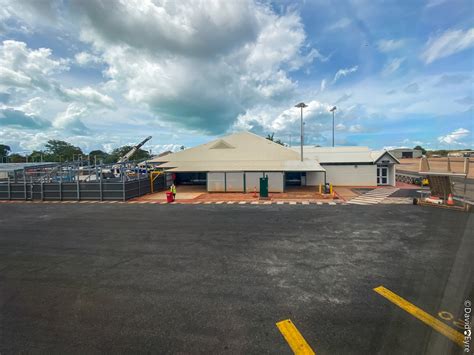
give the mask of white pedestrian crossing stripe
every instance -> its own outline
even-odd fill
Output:
[[[395,192],[399,190],[398,188],[388,187],[390,188],[378,188],[367,192],[349,201],[348,200],[348,204],[363,205],[374,205],[380,203],[386,199]]]

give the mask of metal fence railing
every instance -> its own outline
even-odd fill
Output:
[[[112,181],[102,180],[90,182],[37,182],[25,180],[21,182],[16,182],[8,181],[0,182],[0,200],[56,200],[60,201],[67,200],[96,200],[100,201],[107,200],[120,200],[124,201],[147,194],[151,192],[151,183],[148,175],[129,181]],[[153,187],[154,191],[159,191],[165,189],[166,183],[164,173],[163,176],[158,178],[153,181]]]

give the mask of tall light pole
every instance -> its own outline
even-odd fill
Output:
[[[335,129],[335,112],[337,108],[338,107],[334,106],[330,109],[330,112],[332,112],[332,119],[333,117],[332,126],[332,147],[336,146],[335,145],[334,135]]]
[[[300,139],[301,151],[301,161],[303,161],[303,145],[304,141],[303,126],[303,108],[308,107],[305,103],[302,102],[294,106],[301,109],[301,135]]]

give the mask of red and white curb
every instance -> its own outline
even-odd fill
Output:
[[[368,203],[357,200],[353,202],[349,201],[286,201],[190,201],[186,202],[176,201],[172,203],[169,203],[165,201],[142,201],[138,200],[130,201],[119,201],[115,200],[111,201],[96,201],[92,200],[72,201],[46,201],[4,200],[0,200],[0,204],[51,204],[79,204],[83,205],[94,204],[119,204],[142,205],[148,204],[171,205],[253,205],[357,205],[380,204],[412,204],[412,198],[391,198],[389,197],[375,203]]]
[[[36,201],[14,200],[0,200],[0,203],[11,204],[17,204],[21,203],[32,204],[101,204],[139,204],[137,205],[148,204],[173,205],[179,204],[200,205],[198,204],[207,205],[221,205],[225,204],[230,205],[234,204],[243,205],[316,205],[346,205],[347,203],[343,201],[334,202],[336,201],[198,201],[184,202],[176,201],[172,203],[169,203],[165,201],[142,201],[138,200],[130,201],[119,201],[115,200],[111,201],[90,201],[86,200],[78,201]]]

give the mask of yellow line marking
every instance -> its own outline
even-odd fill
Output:
[[[458,345],[463,347],[464,336],[460,333],[432,316],[408,301],[382,286],[377,287],[373,290],[378,293],[387,299],[424,323],[437,331],[447,337]]]
[[[315,355],[315,353],[289,318],[288,319],[276,323],[276,325],[293,351],[297,355]]]

